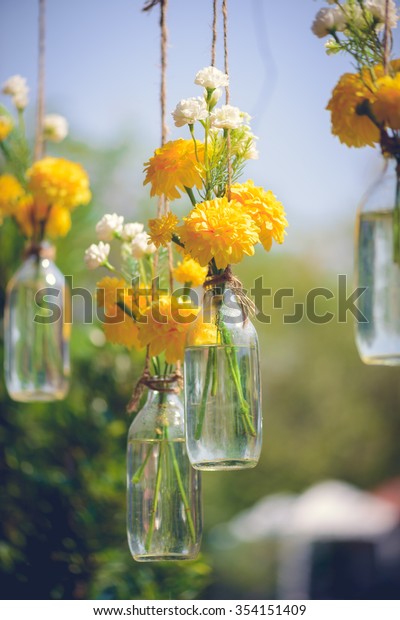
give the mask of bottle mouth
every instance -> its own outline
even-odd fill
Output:
[[[180,391],[178,378],[176,374],[172,374],[164,376],[158,375],[153,375],[146,379],[145,385],[150,389],[155,391],[167,393],[177,393]]]
[[[27,258],[31,256],[34,256],[54,261],[56,254],[56,250],[54,246],[47,241],[43,241],[38,243],[31,241],[26,245],[24,252],[24,258]]]

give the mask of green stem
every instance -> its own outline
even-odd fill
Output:
[[[189,128],[194,144],[195,155],[196,157],[197,162],[199,162],[198,151],[197,146],[197,142],[194,133],[194,128],[193,124],[189,124]]]
[[[240,412],[243,417],[243,422],[246,429],[252,436],[256,436],[256,432],[250,415],[249,414],[249,406],[244,397],[242,386],[240,379],[240,371],[234,346],[229,346],[225,348],[229,369],[236,388],[240,404]],[[222,321],[220,321],[219,326],[224,344],[231,345],[231,339],[228,331]]]
[[[10,151],[7,145],[2,141],[0,141],[0,147],[7,161],[10,161],[12,158]]]
[[[177,245],[183,248],[186,246],[181,242],[179,237],[174,233],[173,233],[171,238],[172,242],[173,242]]]
[[[149,459],[152,453],[155,444],[151,444],[143,462],[140,466],[136,471],[132,477],[132,483],[136,484],[136,483],[140,482],[141,479]]]
[[[185,189],[190,199],[193,206],[196,206],[196,200],[192,189],[186,186],[185,185]],[[174,241],[173,237],[172,240]]]
[[[159,443],[159,449],[157,469],[156,482],[155,486],[154,495],[153,505],[151,513],[151,520],[149,530],[146,539],[145,548],[148,553],[151,547],[155,524],[155,521],[158,505],[161,488],[162,474],[162,463],[164,447],[164,443],[162,439]]]
[[[396,167],[396,194],[395,205],[393,213],[393,244],[394,242],[393,251],[393,259],[396,264],[400,265],[400,159],[398,159]]]
[[[197,424],[195,432],[195,439],[198,440],[200,439],[202,432],[206,408],[207,398],[211,380],[211,373],[213,365],[213,350],[210,346],[208,350],[208,355],[205,380],[200,407]]]
[[[187,517],[188,524],[193,544],[196,539],[195,529],[192,517],[189,503],[184,487],[179,466],[177,460],[174,446],[172,442],[168,440],[168,430],[166,427],[165,432],[172,459],[173,466],[182,500],[185,510]]]
[[[213,360],[212,379],[211,394],[214,398],[215,397],[217,393],[218,380],[217,371],[217,366],[218,360],[217,347],[216,347],[212,349],[213,355]]]
[[[26,138],[26,132],[25,127],[24,114],[23,110],[19,109],[18,110],[18,120],[19,128],[20,132],[24,139]]]

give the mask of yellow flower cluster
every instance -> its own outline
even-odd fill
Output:
[[[365,69],[359,74],[346,73],[340,79],[333,92],[327,107],[331,114],[332,133],[338,137],[342,143],[353,147],[373,146],[380,141],[380,127],[396,130],[400,129],[400,60],[394,60],[390,66],[390,74],[385,76],[383,67],[379,65],[370,70]]]
[[[24,196],[25,192],[22,186],[14,176],[9,174],[0,175],[0,222],[6,216],[14,215],[18,208],[19,203]]]
[[[183,261],[178,262],[177,266],[173,271],[173,275],[174,279],[181,283],[185,284],[192,287],[196,287],[202,285],[206,278],[208,269],[207,267],[203,267],[194,259],[187,255],[184,257]]]
[[[178,230],[181,240],[185,246],[185,250],[204,267],[214,258],[217,268],[222,269],[228,265],[240,262],[245,254],[254,255],[254,246],[259,240],[257,226],[249,215],[242,209],[240,204],[235,201],[228,201],[227,197],[222,197],[200,203],[184,218],[184,223]]]
[[[199,203],[184,220],[183,224],[178,230],[180,238],[185,246],[185,250],[204,267],[213,259],[218,269],[226,268],[228,264],[234,264],[240,262],[245,255],[254,255],[254,245],[261,242],[266,250],[270,250],[273,240],[279,243],[283,243],[287,222],[284,210],[282,205],[271,191],[266,191],[260,187],[256,187],[251,180],[243,184],[236,184],[231,187],[231,201],[225,197]]]
[[[0,115],[0,142],[5,140],[13,129],[13,123],[12,118],[6,115]]]
[[[170,241],[178,223],[178,219],[176,215],[170,212],[169,213],[159,218],[150,219],[148,223],[149,227],[149,235],[151,240],[158,249],[161,246],[166,246]]]
[[[61,158],[47,157],[36,162],[27,172],[28,186],[37,204],[42,205],[47,208],[56,204],[60,207],[69,209],[73,209],[79,205],[87,205],[91,198],[91,193],[89,187],[89,179],[87,174],[81,165]]]
[[[140,344],[138,338],[138,327],[134,320],[117,303],[122,302],[131,313],[137,312],[137,306],[134,302],[131,291],[124,280],[114,277],[105,277],[97,283],[97,306],[104,309],[103,328],[107,340],[114,343],[123,345],[129,348],[139,348]]]
[[[25,236],[29,238],[38,234],[44,227],[44,234],[52,238],[64,236],[69,232],[71,225],[71,209],[81,204],[87,204],[91,197],[87,175],[80,165],[66,160],[52,158],[48,157],[38,161],[27,171],[29,193],[27,192],[13,175],[6,174],[0,176],[0,217],[13,216],[16,220]]]
[[[270,190],[266,191],[264,188],[255,186],[253,180],[249,180],[243,184],[234,184],[231,188],[231,199],[235,200],[241,204],[244,211],[252,218],[258,229],[259,239],[265,249],[269,251],[271,248],[273,240],[282,245],[286,233],[285,229],[288,224],[286,219],[283,205]]]
[[[164,195],[169,199],[173,199],[180,198],[180,192],[184,192],[186,187],[191,188],[195,187],[202,188],[202,167],[197,160],[193,141],[189,140],[177,139],[179,140],[167,142],[163,147],[156,150],[153,157],[146,163],[144,170],[146,174],[144,185],[151,183],[151,196],[158,195]],[[200,144],[198,147],[198,154],[204,151],[204,147]]]
[[[183,359],[186,336],[188,330],[191,324],[196,317],[198,309],[190,308],[182,305],[176,297],[166,295],[162,295],[149,306],[144,312],[142,322],[138,323],[139,333],[139,340],[142,346],[149,346],[149,350],[150,356],[157,356],[164,352],[167,363],[172,364]]]

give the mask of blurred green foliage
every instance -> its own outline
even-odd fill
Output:
[[[283,313],[293,313],[293,303],[304,302],[308,291],[317,286],[328,286],[336,295],[337,277],[334,266],[325,269],[306,257],[293,256],[276,250],[267,255],[261,252],[235,270],[249,289],[257,276],[263,275],[264,285],[274,290],[293,287],[295,297],[284,302],[282,310],[273,310],[271,297],[265,298],[264,311],[272,317],[271,325],[255,321],[260,337],[263,381],[264,445],[260,465],[251,471],[203,474],[205,532],[203,546],[204,556],[198,562],[162,565],[136,564],[130,557],[125,536],[125,444],[129,421],[124,408],[142,364],[141,357],[116,346],[99,344],[97,326],[74,324],[72,344],[73,374],[70,394],[64,403],[21,405],[8,400],[2,379],[0,387],[0,593],[3,598],[86,598],[109,599],[273,598],[275,594],[277,546],[275,541],[224,549],[213,528],[268,494],[283,491],[299,492],[321,479],[338,478],[367,489],[400,474],[397,439],[400,434],[400,387],[398,368],[365,367],[359,360],[353,340],[353,322],[337,323],[336,298],[318,303],[317,312],[333,311],[335,319],[324,325],[315,325],[306,318],[295,324],[283,324]],[[98,273],[87,273],[82,262],[83,251],[94,239],[94,224],[102,213],[115,211],[112,196],[118,189],[118,171],[128,154],[127,147],[94,151],[81,144],[71,143],[63,145],[63,155],[79,160],[90,171],[94,193],[93,208],[76,209],[73,232],[58,244],[58,264],[65,274],[74,274],[74,285],[94,288]],[[20,262],[22,244],[11,223],[0,228],[0,302],[3,306],[5,285]],[[124,215],[131,220],[149,217],[132,209]]]

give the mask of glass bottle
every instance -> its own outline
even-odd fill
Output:
[[[177,391],[177,383],[173,377],[154,377],[150,380],[147,401],[135,418],[130,428],[128,436],[127,469],[127,530],[129,546],[133,557],[136,561],[190,560],[196,557],[199,551],[202,531],[201,484],[199,472],[192,468],[187,455],[184,430],[184,415],[183,406]]]
[[[400,365],[400,262],[399,173],[395,158],[386,159],[381,177],[368,193],[359,210],[356,227],[356,286],[366,288],[359,299],[359,308],[363,316],[356,322],[356,343],[362,361],[367,364],[386,365]]]
[[[237,293],[228,282],[216,285],[207,285],[202,308],[188,334],[185,353],[185,397],[186,431],[188,454],[193,467],[203,470],[219,470],[251,468],[257,464],[261,450],[262,436],[262,420],[259,351],[257,334]]]
[[[5,379],[8,392],[11,398],[16,401],[25,402],[62,400],[68,392],[70,370],[69,353],[69,339],[70,325],[67,321],[70,300],[64,277],[54,263],[55,249],[43,241],[38,247],[32,245],[27,248],[23,264],[14,275],[7,286],[4,320],[5,354]]]

